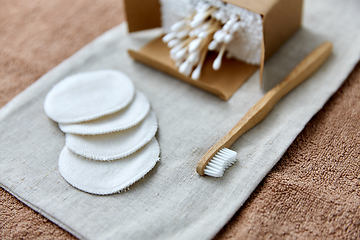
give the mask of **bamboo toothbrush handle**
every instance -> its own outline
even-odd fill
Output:
[[[326,41],[314,50],[294,68],[288,76],[281,82],[262,97],[225,136],[210,149],[208,151],[199,162],[197,166],[197,171],[200,175],[204,175],[204,171],[205,167],[211,158],[222,148],[229,148],[240,136],[263,120],[281,98],[305,80],[315,72],[325,61],[330,55],[332,51],[332,42]]]

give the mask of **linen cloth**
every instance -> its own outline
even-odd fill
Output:
[[[51,86],[44,86],[53,83],[74,72],[109,67],[130,72],[135,69],[156,75],[151,81],[137,79],[140,88],[147,89],[146,93],[153,93],[150,101],[159,118],[160,131],[158,136],[163,152],[160,164],[156,169],[156,174],[138,184],[126,194],[111,196],[117,199],[131,198],[138,193],[137,200],[142,196],[152,196],[151,201],[139,201],[136,209],[129,206],[118,214],[125,216],[124,212],[133,212],[143,216],[134,221],[128,218],[123,221],[103,215],[96,225],[100,233],[87,225],[92,220],[100,218],[93,212],[87,212],[81,202],[100,208],[95,202],[101,199],[80,199],[76,214],[68,220],[69,213],[57,213],[47,195],[59,194],[54,186],[40,196],[38,192],[50,183],[45,181],[56,175],[56,170],[49,176],[41,175],[44,181],[36,182],[36,178],[41,181],[37,174],[34,179],[18,180],[24,176],[17,168],[17,173],[8,168],[1,180],[3,185],[26,201],[36,204],[35,208],[55,221],[65,223],[63,227],[80,237],[95,238],[110,236],[134,237],[142,235],[146,237],[183,238],[187,236],[194,238],[207,238],[213,235],[234,212],[275,162],[292,140],[304,125],[341,83],[352,68],[359,56],[359,49],[351,42],[359,40],[358,33],[335,28],[328,32],[323,29],[339,21],[346,21],[353,24],[356,18],[355,11],[350,7],[346,9],[332,9],[334,5],[325,6],[318,2],[314,2],[311,10],[304,9],[309,18],[305,18],[304,27],[276,56],[267,63],[269,71],[274,63],[273,75],[277,68],[276,60],[281,62],[281,53],[285,54],[290,49],[300,55],[302,41],[307,38],[318,42],[322,38],[335,41],[335,52],[332,58],[318,73],[284,99],[264,122],[237,141],[232,148],[245,156],[237,164],[227,171],[222,179],[199,178],[193,171],[199,157],[237,122],[250,106],[256,102],[262,95],[258,90],[257,76],[253,76],[236,94],[229,102],[223,102],[210,95],[141,65],[127,60],[132,69],[121,69],[112,60],[119,60],[119,56],[115,56],[107,50],[112,47],[127,47],[123,44],[124,39],[114,41],[116,30],[108,33],[45,76],[2,110],[1,145],[17,148],[4,140],[8,136],[6,141],[13,142],[22,137],[29,141],[28,133],[46,132],[54,127],[49,123],[40,130],[35,131],[27,126],[42,126],[37,122],[43,118],[27,122],[25,126],[10,130],[3,127],[14,119],[23,124],[27,118],[21,121],[16,117],[25,116],[32,110],[42,111],[36,105],[41,105],[42,97]],[[6,159],[45,159],[39,152],[23,151],[11,152],[9,148],[1,154],[6,153]],[[76,207],[68,202],[73,201],[78,193],[62,184],[62,179],[55,178],[63,188],[63,194],[72,198],[62,202],[62,210]],[[51,131],[49,148],[44,151],[51,156],[51,151],[62,149],[50,144],[59,141],[58,131]],[[325,23],[316,18],[320,12],[326,16],[330,11],[336,20]],[[12,164],[21,167],[26,163],[1,160],[1,169]],[[112,198],[107,200],[107,210],[116,209]],[[137,235],[131,235],[131,228],[137,224],[143,231],[137,231]],[[94,59],[94,54],[102,52],[107,58],[108,62],[101,58]],[[23,183],[27,182],[36,183],[31,192]],[[179,124],[179,116],[189,113],[189,118],[181,118],[181,125],[175,125],[174,121]],[[177,200],[175,205],[164,197],[171,195]],[[314,19],[320,21],[317,26],[309,26],[309,22],[314,23]],[[331,74],[332,83],[327,81],[326,75]],[[307,115],[308,119],[303,123],[298,116],[302,118]],[[56,160],[56,156],[47,159],[46,164],[50,166],[49,159]],[[44,91],[35,98],[33,92]],[[161,208],[152,204],[161,201]],[[32,169],[21,168],[26,174]],[[131,37],[140,44],[140,38]],[[278,121],[286,123],[286,127],[282,126]],[[149,89],[153,84],[159,88]],[[347,29],[356,29],[355,24]],[[77,64],[70,67],[69,61]],[[173,101],[158,101],[159,98]],[[85,50],[93,52],[87,56]],[[172,184],[167,188],[160,188],[168,184]],[[254,183],[245,187],[244,183]],[[185,210],[176,215],[177,210]],[[351,14],[344,16],[343,11]],[[159,90],[171,90],[166,93]],[[44,140],[40,146],[46,146]],[[287,146],[278,146],[286,142]],[[105,224],[104,219],[111,219]],[[278,142],[271,141],[277,137]],[[143,225],[144,221],[151,225]],[[201,228],[206,224],[209,228]],[[139,190],[145,190],[147,195]],[[236,201],[231,197],[236,195]],[[190,153],[191,148],[196,151]],[[155,184],[162,185],[155,188]],[[82,220],[81,215],[87,217]],[[330,67],[336,65],[336,69]]]

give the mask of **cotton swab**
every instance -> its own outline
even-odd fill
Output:
[[[194,28],[198,26],[202,23],[204,22],[204,20],[208,18],[213,12],[217,10],[218,9],[213,7],[209,9],[205,12],[199,13],[194,16],[192,22],[191,20],[190,25],[193,29]]]
[[[179,72],[187,76],[189,76],[191,72],[192,66],[192,64],[187,60],[185,60],[179,67]]]
[[[242,21],[237,21],[237,22],[233,24],[229,31],[230,33],[234,33],[239,31],[239,30],[245,26],[245,23]]]
[[[235,23],[236,21],[237,23],[238,18],[236,17],[232,17],[231,19],[226,22],[222,29],[225,31],[229,32],[231,28]]]
[[[208,49],[211,51],[215,50],[217,47],[219,43],[215,40],[212,40],[208,46]]]
[[[233,34],[227,33],[229,34],[226,34],[223,40],[223,42],[227,44],[232,41],[233,37]]]
[[[198,63],[200,59],[200,52],[199,50],[194,52],[193,52],[189,54],[188,60],[194,65]]]
[[[216,32],[215,33],[213,37],[217,42],[223,42],[223,40],[225,36],[227,33],[221,29]]]
[[[183,41],[175,46],[170,50],[170,56],[173,60],[175,56],[178,51],[189,44],[194,38],[187,38],[187,39]]]
[[[186,24],[185,18],[184,20],[179,21],[173,24],[170,28],[171,31],[173,32],[177,32],[182,29],[182,28],[186,26],[187,22]]]
[[[179,39],[183,39],[187,37],[191,29],[190,27],[185,27],[184,29],[176,33],[176,37]]]
[[[201,38],[197,38],[195,39],[189,43],[189,51],[190,53],[196,51],[200,47],[202,40]]]
[[[207,54],[207,52],[205,48],[201,53],[201,56],[199,62],[197,66],[193,72],[191,76],[192,79],[194,80],[198,80],[201,74],[202,67],[206,56]]]
[[[219,70],[221,65],[222,59],[224,53],[226,48],[226,44],[224,43],[221,48],[219,53],[216,59],[214,60],[213,65],[212,64],[214,70]]]
[[[211,38],[209,36],[205,41],[204,45],[205,45],[202,49],[201,53],[200,54],[200,58],[199,62],[197,66],[190,77],[194,80],[198,80],[201,74],[202,67],[206,57],[208,51],[206,45],[210,42]]]
[[[179,39],[173,39],[169,41],[167,45],[170,49],[171,48],[179,44],[180,42],[181,44],[181,40]]]
[[[198,37],[201,38],[205,38],[209,35],[212,34],[220,29],[220,28],[219,24],[214,24],[213,26],[208,29],[203,31],[198,34]]]
[[[175,60],[177,60],[184,59],[188,50],[188,47],[185,47],[181,49],[175,54]]]
[[[165,44],[166,43],[175,38],[176,36],[176,32],[171,32],[167,34],[162,38],[162,40]]]

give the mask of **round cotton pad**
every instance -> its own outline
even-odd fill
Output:
[[[124,74],[120,72],[112,70],[102,70],[98,71],[76,74],[66,78],[57,84],[50,90],[45,99],[44,106],[45,113],[53,120],[60,123],[75,123],[92,120],[115,112],[127,106],[132,101],[135,91],[132,81]]]
[[[69,124],[59,124],[60,129],[64,132],[85,135],[92,135],[103,134],[123,130],[130,128],[136,125],[145,118],[148,113],[150,109],[150,104],[148,100],[145,95],[138,91],[136,91],[135,97],[132,103],[125,108],[120,111],[114,113],[91,121],[81,123]]]
[[[67,182],[76,188],[89,193],[102,195],[115,193],[125,189],[141,178],[153,168],[158,160],[160,151],[159,146],[155,138],[153,138],[150,142],[137,152],[125,158],[109,162],[103,162],[90,160],[74,154],[66,147],[63,148],[59,158],[59,169],[60,173]]]
[[[106,134],[96,135],[87,135],[85,136],[66,133],[66,146],[75,153],[84,157],[96,160],[108,161],[125,157],[133,153],[142,147],[154,137],[157,130],[157,121],[154,113],[150,111],[146,118],[139,124],[126,130]]]

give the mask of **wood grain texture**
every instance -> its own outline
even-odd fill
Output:
[[[307,125],[274,168],[266,177],[243,206],[217,236],[215,240],[247,239],[355,239],[360,237],[360,161],[360,63],[342,86],[323,108]],[[102,33],[124,20],[122,1],[118,0],[97,1],[47,0],[0,0],[0,94],[0,106],[4,105],[45,73]],[[0,187],[0,239],[76,239],[74,237],[25,205]]]
[[[265,118],[281,98],[313,74],[325,61],[330,55],[332,51],[332,43],[327,41],[322,44],[314,50],[306,57],[292,70],[288,76],[272,89],[263,96],[243,117],[228,133],[211,148],[206,153],[200,160],[197,166],[196,170],[199,175],[204,175],[204,170],[209,161],[215,156],[217,152],[223,148],[228,148],[243,134],[252,128]]]

